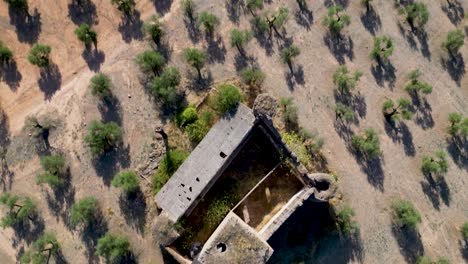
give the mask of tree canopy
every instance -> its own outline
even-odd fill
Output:
[[[44,171],[43,173],[37,175],[36,180],[38,184],[46,183],[53,188],[57,188],[63,186],[64,182],[64,177],[66,172],[65,159],[62,155],[58,154],[52,154],[54,155],[45,156],[41,158],[41,164]]]
[[[212,112],[206,111],[201,114],[201,116],[196,121],[192,123],[187,125],[185,128],[185,130],[191,142],[195,143],[199,143],[204,137],[208,132],[212,124]]]
[[[88,48],[91,43],[94,43],[95,47],[97,44],[97,34],[95,30],[91,29],[91,27],[86,23],[82,23],[79,27],[75,29],[75,33],[78,39],[83,42]]]
[[[123,132],[117,123],[113,122],[103,123],[99,121],[93,120],[89,126],[88,133],[85,138],[85,142],[87,143],[90,148],[93,155],[100,155],[105,153],[109,151],[113,148],[117,146],[121,141]]]
[[[335,221],[340,232],[346,235],[352,234],[353,233],[357,230],[358,226],[356,222],[353,218],[355,214],[354,210],[350,207],[346,205],[345,204],[336,214]]]
[[[421,171],[425,174],[431,175],[434,174],[443,174],[447,172],[448,170],[448,163],[446,158],[446,154],[444,151],[440,150],[435,153],[435,155],[431,156],[427,155],[423,155],[422,160]]]
[[[394,122],[402,119],[409,120],[411,119],[413,115],[411,111],[410,110],[411,103],[409,99],[405,98],[399,98],[396,102],[396,104],[392,99],[388,99],[383,103],[382,110],[384,115],[387,120],[390,121]]]
[[[96,254],[103,257],[110,263],[120,263],[131,253],[129,240],[125,237],[117,235],[113,235],[108,232],[105,236],[99,239],[96,249]]]
[[[122,171],[115,175],[112,181],[112,185],[115,187],[120,187],[125,193],[130,194],[134,193],[139,190],[139,182],[137,174],[133,171]]]
[[[87,226],[91,224],[96,221],[98,216],[99,210],[99,204],[96,198],[92,197],[86,197],[81,199],[77,202],[71,207],[70,222],[75,227],[79,225]]]
[[[328,8],[328,12],[327,15],[323,21],[323,25],[328,27],[329,31],[333,34],[339,34],[344,27],[350,24],[351,18],[349,15],[343,13],[344,10],[343,7],[338,5],[339,6],[333,6]]]
[[[224,113],[230,110],[236,106],[239,102],[243,100],[243,97],[240,91],[235,85],[229,84],[221,84],[218,88],[218,90],[215,97],[214,98],[214,103],[217,111],[221,112],[219,113]]]
[[[28,61],[32,64],[42,68],[49,66],[50,61],[49,56],[51,52],[51,47],[46,45],[36,44],[30,49],[28,57]]]
[[[184,57],[188,64],[196,69],[199,77],[201,80],[202,75],[201,74],[201,69],[204,65],[205,64],[206,56],[204,52],[203,51],[196,48],[188,48],[184,50]]]
[[[215,15],[209,12],[205,11],[203,12],[201,12],[198,17],[198,22],[204,29],[207,34],[213,34],[220,22],[219,23],[219,18]]]
[[[48,263],[52,256],[56,256],[60,249],[60,245],[55,235],[50,232],[45,232],[40,238],[36,240],[28,250],[24,252],[20,259],[20,264],[28,264],[30,263],[35,264],[44,263]]]
[[[28,197],[21,197],[17,195],[14,195],[8,192],[5,192],[0,195],[0,203],[8,207],[9,211],[5,216],[0,219],[0,224],[3,228],[12,226],[16,223],[24,221],[28,219],[32,220],[32,216],[36,213],[36,206],[34,202]]]
[[[244,48],[247,43],[251,40],[253,35],[252,35],[251,31],[247,30],[232,29],[230,32],[230,39],[231,45],[232,47],[236,47],[241,54],[243,54]]]
[[[410,25],[412,29],[421,28],[428,22],[429,16],[429,12],[426,5],[424,3],[420,2],[416,2],[406,6],[404,9],[406,13],[406,19]]]
[[[380,36],[374,37],[373,44],[373,48],[370,54],[370,57],[380,63],[387,61],[389,57],[393,54],[394,46],[392,38],[388,36],[384,35],[385,36]]]
[[[391,207],[393,211],[393,220],[395,224],[399,227],[407,227],[414,230],[418,227],[417,226],[421,221],[421,216],[417,209],[413,205],[410,201],[405,200],[401,199],[396,199],[398,200],[393,201]]]
[[[450,113],[449,114],[448,119],[450,124],[448,128],[448,130],[449,134],[453,137],[459,137],[462,139],[468,137],[468,117],[463,117],[460,113],[454,112]]]
[[[111,3],[117,6],[117,9],[123,13],[128,15],[129,14],[133,12],[135,5],[136,5],[134,0],[111,0]]]
[[[430,94],[432,91],[432,87],[430,84],[420,81],[419,78],[421,75],[421,73],[418,68],[408,73],[407,78],[409,79],[409,83],[406,84],[405,89],[410,95],[417,96],[420,92],[424,94]]]
[[[339,66],[333,75],[333,81],[339,91],[342,95],[349,94],[356,86],[360,78],[363,74],[359,71],[354,72],[354,74],[351,74],[351,73],[346,66]]]
[[[195,106],[187,106],[182,112],[177,115],[176,120],[177,125],[181,127],[184,127],[195,122],[198,118],[197,110]]]
[[[369,128],[367,129],[366,129],[363,135],[353,135],[351,143],[355,150],[363,155],[367,158],[370,159],[378,157],[380,154],[380,141],[378,135],[378,134],[373,128]]]
[[[171,104],[175,103],[177,96],[177,87],[180,83],[181,77],[180,73],[178,69],[174,67],[169,67],[164,69],[164,70],[160,76],[154,78],[151,84],[152,93],[155,97],[159,99],[165,104]]]
[[[260,69],[255,67],[251,67],[253,68],[247,68],[242,71],[242,78],[245,83],[251,86],[255,86],[258,87],[262,84],[266,77],[265,73]]]
[[[446,39],[442,45],[449,53],[452,56],[458,53],[460,48],[464,45],[464,37],[465,37],[461,29],[455,29],[457,30],[450,31],[447,35]]]
[[[13,54],[11,50],[1,41],[0,42],[0,64],[6,65],[6,64],[10,63],[10,62],[13,58]]]
[[[28,9],[28,1],[26,0],[3,0],[8,3],[10,7],[17,9],[21,9],[26,10]]]
[[[111,90],[112,85],[109,77],[103,73],[98,73],[91,78],[89,86],[93,95],[101,99],[106,99],[110,97],[112,93]]]
[[[155,15],[152,15],[143,25],[142,31],[155,43],[158,44],[162,41],[161,40],[164,35],[163,24],[159,19],[159,17]]]
[[[156,51],[152,50],[147,50],[142,53],[138,54],[136,58],[136,62],[139,66],[143,72],[151,72],[156,75],[160,74],[163,68],[166,63],[166,60],[163,55]]]

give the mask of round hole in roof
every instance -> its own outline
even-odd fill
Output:
[[[218,252],[222,253],[226,251],[227,247],[225,243],[220,242],[220,243],[217,244],[216,247],[218,251]]]

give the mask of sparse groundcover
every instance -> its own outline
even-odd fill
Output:
[[[281,134],[283,140],[288,146],[297,156],[300,162],[308,168],[310,169],[314,167],[314,161],[317,159],[315,158],[320,156],[320,150],[324,143],[323,139],[319,137],[315,134],[309,132],[302,129],[298,134],[291,132],[285,132]]]

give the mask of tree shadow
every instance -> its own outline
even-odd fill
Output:
[[[187,86],[191,91],[199,92],[203,91],[207,91],[211,86],[213,83],[213,77],[211,72],[209,71],[202,73],[202,78],[200,79],[197,73],[192,72],[194,71],[189,71],[187,74],[187,79],[189,80]]]
[[[43,218],[37,213],[32,216],[32,220],[28,219],[22,221],[18,221],[13,224],[12,228],[14,232],[14,238],[12,239],[12,243],[13,247],[17,247],[22,241],[29,245],[40,237],[43,233],[45,229],[45,224]]]
[[[92,0],[72,0],[68,5],[68,15],[74,24],[79,25],[83,23],[87,23],[88,25],[92,25],[96,23],[97,17],[96,7]]]
[[[403,145],[404,150],[406,155],[410,156],[414,156],[416,152],[415,147],[413,141],[413,137],[411,132],[408,127],[404,122],[400,122],[396,123],[390,120],[385,120],[384,123],[385,131],[388,136],[392,139],[392,141]]]
[[[59,188],[51,188],[53,194],[49,193],[51,192],[46,192],[46,201],[50,210],[52,211],[52,213],[58,221],[59,215],[65,223],[69,223],[69,211],[75,200],[75,189],[72,183],[72,179],[70,170],[68,168],[64,178],[64,185]]]
[[[417,110],[416,113],[414,120],[416,124],[420,126],[425,130],[433,127],[434,125],[434,121],[432,117],[432,109],[430,105],[426,99],[424,98],[420,99],[418,95],[414,95],[412,96],[411,96],[413,103]]]
[[[344,94],[335,89],[333,93],[334,93],[334,95],[335,101],[343,104],[350,107],[353,111],[355,114],[356,112],[358,116],[362,118],[366,116],[367,112],[367,104],[365,100],[365,96],[361,95],[359,91],[357,94]],[[353,124],[359,124],[359,119],[358,120],[356,117],[351,120]]]
[[[347,37],[347,38],[340,34],[332,34],[328,33],[323,38],[324,42],[328,48],[340,65],[346,64],[345,63],[345,59],[346,57],[350,60],[352,61],[354,56],[353,47],[353,42],[350,36]]]
[[[192,42],[193,43],[198,43],[200,40],[201,32],[196,22],[196,21],[188,19],[189,18],[184,17],[184,22],[189,38]]]
[[[294,17],[297,24],[305,28],[309,31],[311,27],[311,26],[314,22],[314,18],[313,13],[308,7],[306,3],[306,5],[302,7],[300,7],[300,9],[295,12]]]
[[[123,193],[119,198],[119,205],[122,213],[128,225],[135,229],[138,233],[142,234],[144,233],[145,219],[145,214],[147,206],[144,195],[139,188],[137,192],[129,195]]]
[[[427,33],[424,31],[417,31],[416,34],[416,36],[420,44],[420,50],[423,56],[429,60],[431,60],[431,53],[429,48],[428,39]]]
[[[421,239],[421,237],[418,231],[413,229],[402,227],[404,228],[399,228],[396,226],[392,226],[392,232],[397,241],[401,253],[405,259],[409,263],[416,263],[417,259],[424,254],[424,248]]]
[[[296,85],[301,85],[301,86],[305,84],[304,74],[303,67],[302,65],[295,65],[293,70],[286,72],[285,77],[288,87],[291,91],[295,89]]]
[[[369,9],[360,16],[360,19],[367,31],[373,35],[375,35],[377,31],[381,28],[381,21],[380,17],[372,5],[369,5]]]
[[[447,149],[449,154],[452,158],[455,164],[461,169],[468,170],[468,142],[464,139],[463,139],[456,137],[452,137],[447,139],[447,144],[448,142]]]
[[[212,63],[218,62],[220,63],[224,63],[225,61],[226,48],[223,40],[221,36],[217,36],[216,39],[210,38],[207,39],[207,47],[208,61]]]
[[[395,86],[396,76],[395,74],[396,70],[392,64],[392,63],[388,61],[389,62],[380,62],[371,66],[371,72],[378,85],[382,87],[386,84],[387,82],[389,87],[393,90],[394,86]]]
[[[339,5],[345,8],[348,7],[349,3],[349,0],[325,0],[324,3],[324,4],[327,8],[333,6]]]
[[[163,55],[166,60],[166,61],[170,61],[172,56],[173,49],[168,40],[161,40],[159,44],[157,46],[156,44],[155,50],[156,50],[162,55]]]
[[[256,39],[260,47],[264,48],[267,56],[271,56],[273,53],[273,41],[271,35],[259,31],[251,22],[251,24],[253,35]]]
[[[0,81],[4,81],[10,88],[11,90],[15,92],[18,88],[22,79],[22,75],[18,70],[16,61],[12,61],[6,65],[0,65]]]
[[[62,76],[60,71],[57,65],[53,63],[51,63],[47,68],[43,69],[41,69],[40,74],[40,78],[38,81],[38,85],[41,90],[44,94],[44,98],[49,101],[53,95],[60,89],[62,80]]]
[[[459,241],[459,244],[460,252],[463,258],[467,261],[468,261],[468,241],[466,240],[464,241]]]
[[[122,21],[120,23],[118,27],[118,31],[122,34],[122,39],[127,43],[129,43],[133,40],[142,40],[144,36],[141,29],[142,29],[143,23],[140,18],[140,12],[136,10],[135,10],[130,14],[126,15],[122,17]]]
[[[237,73],[239,73],[243,70],[248,67],[258,67],[258,62],[256,57],[247,55],[243,55],[239,53],[235,53],[237,54],[234,57],[234,65]]]
[[[83,59],[84,59],[87,64],[89,69],[97,73],[100,69],[101,65],[105,60],[105,54],[102,50],[94,49],[85,49],[82,54]]]
[[[118,172],[120,168],[125,169],[129,167],[131,162],[130,151],[130,146],[128,145],[126,146],[122,146],[115,148],[108,152],[93,160],[93,165],[98,176],[102,177],[103,181],[106,186],[110,186],[113,176]]]
[[[239,19],[241,15],[241,12],[244,8],[244,1],[240,0],[226,0],[225,3],[225,7],[230,21],[236,24],[239,24]]]
[[[340,137],[346,142],[350,142],[353,134],[353,132],[350,127],[350,124],[346,122],[339,120],[341,119],[336,119],[334,122],[334,126],[335,130]]]
[[[156,9],[156,11],[162,15],[170,11],[172,4],[173,0],[153,0],[154,5]]]
[[[429,198],[435,209],[440,210],[440,200],[442,200],[446,206],[450,206],[451,197],[450,190],[446,181],[444,177],[439,175],[434,180],[431,175],[425,174],[425,181],[421,181],[421,185],[422,189],[425,194]]]
[[[461,80],[465,73],[465,65],[463,57],[459,52],[458,54],[451,56],[450,55],[447,59],[446,57],[441,57],[441,60],[443,68],[448,72],[452,79],[456,82],[457,86],[461,87]]]
[[[96,254],[96,250],[98,239],[104,236],[108,232],[109,228],[104,216],[99,216],[95,219],[99,219],[97,221],[89,225],[84,228],[81,234],[81,238],[86,248],[85,256],[88,258],[88,263],[96,264],[100,263],[99,257]],[[102,214],[102,212],[99,213]]]
[[[447,1],[447,5],[441,5],[441,9],[445,12],[450,21],[455,25],[457,25],[463,20],[465,12],[463,7],[461,3],[457,0],[449,0],[451,1]]]
[[[359,158],[358,159],[358,163],[360,166],[362,171],[367,175],[367,179],[370,184],[374,187],[378,189],[379,191],[384,192],[384,180],[385,176],[383,170],[381,157],[378,158],[369,159]]]
[[[25,42],[31,44],[37,42],[39,35],[41,31],[41,16],[37,9],[34,9],[32,16],[28,11],[18,10],[10,6],[9,5],[9,9],[10,23],[11,25],[15,26],[18,40],[21,42]]]
[[[116,123],[120,126],[122,126],[122,113],[123,113],[121,105],[119,100],[114,95],[110,95],[103,100],[98,105],[98,109],[101,115],[103,123],[107,123],[112,121]]]

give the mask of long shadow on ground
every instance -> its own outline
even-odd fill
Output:
[[[55,64],[50,64],[47,68],[43,69],[42,68],[40,74],[40,78],[38,81],[38,85],[41,90],[44,94],[44,96],[46,100],[50,100],[53,95],[60,89],[62,81],[62,76],[60,71],[57,65]]]
[[[113,176],[121,169],[125,169],[129,167],[131,162],[130,153],[130,149],[129,145],[125,146],[121,146],[106,153],[94,160],[93,163],[96,172],[98,176],[102,177],[105,185],[110,186]]]
[[[141,234],[144,232],[145,220],[145,212],[147,207],[144,195],[140,189],[135,193],[130,195],[122,194],[119,198],[119,205],[123,215],[128,225],[134,229]]]
[[[144,36],[141,30],[143,23],[140,18],[140,12],[136,10],[135,10],[130,14],[126,15],[122,17],[122,20],[118,27],[118,31],[122,34],[122,38],[126,43],[130,43],[133,40],[142,40]]]
[[[68,5],[68,15],[74,24],[79,25],[83,23],[87,23],[88,25],[92,25],[97,22],[97,16],[96,7],[92,0],[72,0]]]
[[[403,227],[404,228],[399,228],[396,226],[392,226],[392,232],[396,239],[400,249],[401,254],[402,254],[408,263],[416,263],[417,258],[424,255],[424,249],[419,232],[415,230]]]
[[[16,61],[12,61],[7,65],[0,65],[0,81],[4,82],[9,86],[12,91],[16,91],[18,88],[22,79],[22,75],[18,70]]]
[[[18,39],[21,42],[25,42],[31,44],[37,42],[39,35],[41,31],[41,16],[35,8],[32,15],[27,12],[28,11],[14,9],[16,8],[9,7],[9,11],[10,23],[11,25],[15,26]]]

